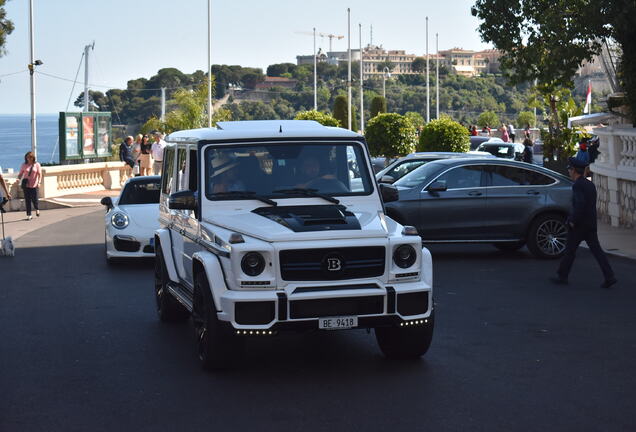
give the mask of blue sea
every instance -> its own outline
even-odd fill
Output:
[[[0,167],[5,171],[12,167],[16,172],[24,161],[24,154],[31,150],[30,114],[0,114]],[[55,163],[59,162],[58,131],[58,114],[38,114],[36,118],[37,148],[37,158],[39,163]]]

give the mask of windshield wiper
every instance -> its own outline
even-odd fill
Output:
[[[339,204],[340,202],[339,200],[331,196],[319,193],[317,189],[305,188],[292,188],[288,189],[273,190],[273,193],[288,194],[292,194],[303,195],[309,197],[318,197],[335,204]]]
[[[228,192],[219,192],[211,194],[213,198],[214,197],[225,198],[235,198],[254,199],[263,202],[272,206],[276,206],[279,204],[272,200],[265,197],[259,195],[252,191],[230,191]]]

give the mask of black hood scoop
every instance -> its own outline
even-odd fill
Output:
[[[276,222],[286,227],[295,232],[326,231],[339,230],[360,230],[361,226],[354,214],[349,211],[342,205],[316,205],[314,206],[287,206],[263,207],[255,209],[252,212]]]

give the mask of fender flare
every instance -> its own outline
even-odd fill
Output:
[[[173,258],[171,251],[172,251],[172,247],[169,230],[166,228],[162,228],[155,231],[155,245],[160,245],[161,250],[168,274],[170,280],[178,284],[179,279]]]
[[[221,297],[228,289],[225,280],[224,272],[218,256],[210,252],[204,251],[200,251],[193,254],[192,258],[193,262],[193,276],[197,270],[197,262],[203,269],[198,271],[205,271],[211,295],[217,312],[222,312],[221,305]]]
[[[426,247],[422,247],[422,256],[420,273],[422,281],[433,291],[433,269],[432,256],[430,252]]]

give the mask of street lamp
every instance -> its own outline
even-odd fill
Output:
[[[29,4],[29,33],[30,55],[30,63],[28,64],[28,68],[30,76],[30,94],[31,116],[30,122],[31,124],[31,150],[35,158],[37,156],[36,121],[35,96],[35,87],[34,76],[35,66],[39,66],[44,63],[40,60],[34,60],[34,40],[33,17],[33,0],[31,0]]]
[[[386,78],[390,77],[391,76],[389,68],[386,65],[383,69],[383,97],[386,101]]]

